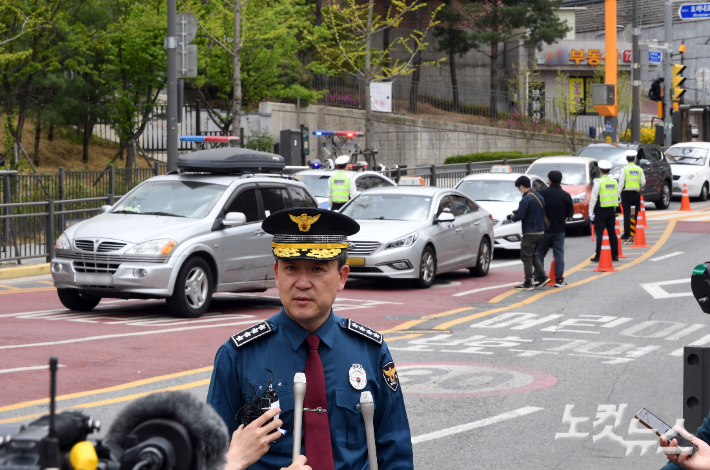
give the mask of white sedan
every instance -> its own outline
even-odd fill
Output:
[[[470,175],[461,180],[456,187],[475,201],[483,208],[491,214],[493,223],[494,239],[494,249],[520,249],[520,243],[522,239],[522,226],[520,222],[509,222],[506,217],[518,208],[521,196],[514,183],[522,174],[504,173],[485,173]],[[534,175],[527,175],[531,180],[532,187],[536,192],[546,188],[547,184],[540,178]]]
[[[703,201],[707,200],[710,186],[710,143],[702,142],[684,142],[672,146],[665,153],[667,159],[670,163],[673,176],[673,183],[672,196],[682,196],[684,184],[687,185],[688,195],[691,197],[696,197]]]
[[[328,186],[330,177],[339,170],[312,169],[298,172],[293,176],[298,180],[306,184],[316,197],[320,207],[325,209],[329,209],[330,205],[328,197]],[[354,171],[346,170],[350,177],[350,185],[349,187],[351,199],[355,198],[359,193],[368,189],[375,188],[393,186],[397,185],[394,181],[385,176],[373,171]]]

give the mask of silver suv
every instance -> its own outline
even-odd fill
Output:
[[[261,221],[271,213],[290,207],[318,207],[317,201],[304,183],[278,175],[245,174],[240,176],[188,173],[153,177],[135,188],[104,213],[70,227],[57,240],[56,255],[51,264],[51,273],[61,301],[68,309],[87,311],[93,309],[102,298],[165,298],[172,313],[181,317],[198,318],[206,311],[215,292],[257,292],[275,286],[270,235],[261,230]]]

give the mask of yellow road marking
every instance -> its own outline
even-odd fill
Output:
[[[32,288],[12,290],[0,291],[0,295],[3,294],[16,294],[20,293],[35,292],[48,291],[57,290],[53,287],[48,287],[44,288]]]
[[[407,335],[391,338],[386,339],[386,342],[390,342],[405,339],[414,338],[422,336],[422,334],[411,334]]]
[[[0,285],[0,287],[7,288],[5,289],[12,290],[24,290],[15,286],[4,285]]]
[[[467,310],[473,309],[473,307],[464,307],[436,314],[425,316],[419,319],[415,320],[408,321],[394,327],[388,330],[380,331],[381,334],[391,333],[395,333],[400,331],[409,329],[412,327],[431,319],[442,317],[458,313]]]
[[[45,284],[49,285],[54,286],[53,282],[49,281],[36,281],[39,283]]]

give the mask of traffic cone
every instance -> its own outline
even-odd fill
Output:
[[[616,219],[615,222],[615,232],[617,237],[618,245],[618,258],[625,258],[627,257],[623,254],[622,247],[622,242],[620,232],[620,224],[618,219]]]
[[[595,240],[594,235],[595,231],[593,222],[590,222],[591,232],[591,241],[594,242]]]
[[[553,285],[556,283],[555,272],[555,263],[554,252],[552,255],[552,261],[550,269],[550,273],[549,278],[550,278],[550,282],[549,284]]]
[[[638,216],[636,221],[635,234],[632,233],[634,237],[634,244],[629,248],[649,248],[651,245],[647,245],[645,237],[645,226],[646,228],[645,213],[643,199],[641,199],[641,211],[639,211]]]
[[[692,211],[687,190],[687,184],[684,183],[683,191],[682,196],[680,211]]]
[[[602,242],[601,251],[600,255],[598,268],[593,270],[595,272],[614,272],[619,271],[613,267],[612,257],[609,239],[607,232],[605,228]]]

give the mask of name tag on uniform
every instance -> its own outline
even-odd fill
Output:
[[[608,183],[610,184],[606,184],[605,187],[608,190],[612,190],[616,189],[616,185],[612,183]]]
[[[334,182],[336,185],[341,185],[345,184],[345,180],[343,179],[335,179]]]
[[[640,174],[641,173],[637,170],[629,170],[629,174],[632,175],[639,176]]]

